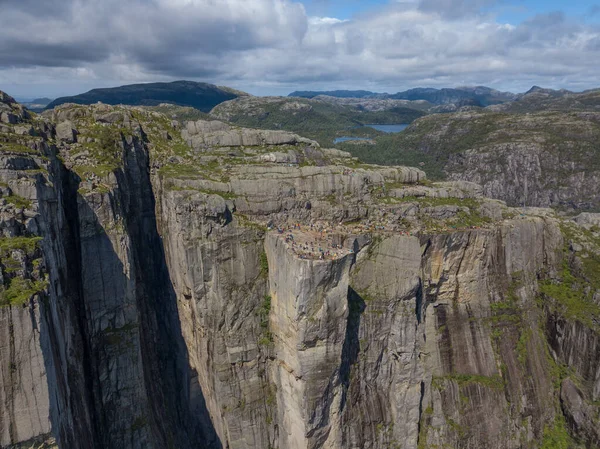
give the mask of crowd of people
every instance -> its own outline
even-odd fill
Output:
[[[271,228],[284,237],[284,240],[290,249],[301,259],[330,260],[334,260],[345,256],[354,253],[353,241],[350,230],[342,225],[335,227],[328,226],[322,223],[318,224],[303,225],[299,223],[278,226],[272,226]]]
[[[284,237],[284,241],[297,257],[303,259],[326,260],[334,260],[355,252],[354,242],[358,236],[372,233],[406,235],[417,235],[420,230],[411,227],[405,220],[401,219],[401,214],[393,208],[382,207],[371,211],[368,217],[355,222],[334,224],[326,221],[318,221],[314,223],[286,222],[277,226],[273,221],[268,226],[269,230],[276,232]],[[440,222],[428,230],[432,232],[441,231],[445,232],[475,230],[482,226],[463,225]]]

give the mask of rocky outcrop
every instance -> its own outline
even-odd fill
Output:
[[[314,144],[314,142],[291,133],[280,131],[257,130],[240,128],[234,128],[222,122],[216,121],[199,121],[195,122],[188,122],[186,127],[182,134],[187,143],[194,149],[221,147],[259,146],[270,145],[293,145],[300,143]]]
[[[571,442],[596,445],[598,379],[597,286],[587,267],[596,258],[596,229],[558,218],[550,209],[511,209],[500,201],[484,199],[478,186],[467,182],[430,183],[418,168],[367,166],[339,151],[322,149],[314,142],[284,133],[237,129],[221,122],[192,122],[181,129],[165,116],[139,108],[66,105],[42,116],[23,117],[22,123],[35,131],[27,136],[8,128],[0,141],[0,266],[2,275],[0,353],[0,443],[3,447],[116,448],[169,448],[296,449],[482,447],[498,449],[537,447],[555,431]],[[563,284],[582,295],[561,297]]]

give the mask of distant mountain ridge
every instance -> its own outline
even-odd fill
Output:
[[[487,109],[497,112],[520,113],[528,113],[542,111],[559,111],[563,112],[572,111],[585,111],[596,112],[600,111],[600,89],[593,89],[580,92],[573,92],[565,89],[555,90],[534,86],[527,92],[521,95],[514,101],[492,106]]]
[[[127,85],[111,88],[104,88],[94,89],[79,95],[58,98],[46,106],[46,109],[51,109],[58,105],[66,103],[89,104],[100,102],[111,105],[121,104],[139,106],[156,106],[163,103],[170,103],[182,106],[189,106],[204,112],[208,112],[217,105],[223,102],[237,98],[248,94],[228,88],[220,87],[212,84],[188,81],[167,82]]]
[[[335,90],[333,91],[296,91],[289,94],[288,97],[312,98],[323,95],[326,96],[330,96],[340,98],[377,98],[379,97],[386,98],[390,95],[386,93],[377,93],[369,91],[363,90]]]
[[[30,101],[22,101],[21,104],[31,110],[35,112],[42,112],[47,105],[53,101],[52,99],[45,97],[43,98],[36,98]]]
[[[408,101],[423,100],[437,105],[454,104],[458,104],[462,106],[476,106],[485,107],[491,105],[504,103],[509,101],[513,101],[518,98],[518,94],[507,92],[503,92],[483,86],[476,86],[474,87],[442,88],[443,89],[429,88],[416,88],[394,94],[382,93],[377,93],[363,90],[351,91],[347,90],[327,91],[322,92],[316,91],[295,91],[288,95],[291,97],[313,98],[320,95],[324,95],[341,98],[364,98],[387,99],[410,100]]]

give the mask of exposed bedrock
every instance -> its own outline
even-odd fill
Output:
[[[183,130],[195,147],[187,147],[178,127],[163,115],[119,107],[70,105],[33,120],[15,106],[10,106],[12,119],[3,121],[0,161],[0,446],[9,448],[114,449],[312,449],[539,448],[543,442],[557,439],[597,448],[600,391],[597,271],[587,270],[596,266],[597,217],[588,214],[569,221],[547,209],[516,209],[481,197],[481,188],[469,182],[426,183],[423,171],[411,168],[370,166],[292,135],[242,130],[218,123],[195,122]],[[33,135],[14,131],[23,124],[33,127]]]

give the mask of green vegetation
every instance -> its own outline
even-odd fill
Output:
[[[399,201],[404,202],[417,202],[422,205],[430,207],[443,206],[454,206],[467,207],[471,209],[477,209],[480,204],[477,200],[469,198],[464,198],[464,199],[453,197],[442,198],[432,197],[425,197],[407,196],[402,198],[398,198]]]
[[[499,115],[487,113],[474,116],[470,121],[455,120],[454,115],[440,114],[431,115],[417,121],[410,127],[401,133],[387,134],[376,137],[376,146],[357,143],[344,143],[339,146],[365,162],[385,165],[404,165],[420,167],[424,169],[430,179],[435,180],[445,179],[444,168],[451,154],[458,153],[486,142],[488,133],[492,130]]]
[[[547,424],[544,428],[540,449],[572,449],[576,446],[567,429],[564,417],[559,413],[558,413],[553,424]]]
[[[260,267],[260,275],[264,277],[267,277],[269,272],[269,267],[268,260],[265,250],[260,253],[259,259]]]
[[[42,240],[42,237],[24,237],[6,237],[0,238],[0,253],[3,257],[12,251],[17,250],[22,251],[26,253],[33,253],[38,247],[39,242]]]
[[[5,151],[17,153],[22,153],[36,155],[40,155],[37,151],[22,144],[18,143],[8,142],[4,142],[0,141],[0,151]]]
[[[253,229],[257,231],[262,235],[269,230],[267,227],[249,218],[245,215],[240,213],[236,213],[235,216],[237,220],[238,225],[247,228]]]
[[[492,316],[488,320],[493,326],[498,327],[502,330],[506,328],[511,324],[515,325],[519,327],[522,323],[522,311],[518,303],[518,298],[516,294],[516,289],[522,285],[522,280],[519,275],[513,273],[513,280],[508,287],[505,295],[502,301],[498,301],[491,304],[490,308],[492,312]]]
[[[571,224],[564,223],[561,228],[565,241],[565,245],[561,270],[558,274],[558,279],[551,279],[540,282],[540,290],[543,299],[547,301],[552,309],[568,319],[578,320],[587,326],[600,332],[600,306],[594,302],[593,297],[596,292],[600,290],[600,237],[589,231]],[[581,246],[582,251],[572,255],[569,247],[571,241]]]
[[[26,279],[17,276],[9,280],[6,288],[0,295],[0,306],[13,305],[21,305],[25,303],[34,295],[44,290],[47,286],[47,282],[28,279]]]
[[[21,209],[26,209],[31,208],[32,204],[31,201],[20,196],[12,194],[3,198],[9,203],[16,207],[14,208]]]
[[[420,425],[420,429],[418,438],[417,449],[426,449],[429,447],[427,443],[427,437],[428,431],[431,425],[431,420],[434,412],[433,408],[430,404],[423,412],[421,418]]]
[[[286,130],[316,140],[324,147],[332,147],[334,138],[342,136],[373,137],[385,134],[372,128],[362,126],[366,124],[387,124],[410,123],[426,113],[408,108],[396,108],[376,112],[362,111],[353,107],[338,105],[317,101],[281,98],[281,100],[268,102],[254,99],[242,101],[238,104],[229,104],[217,107],[213,113],[218,118],[222,113],[229,122],[246,127],[265,129]]]
[[[79,165],[73,166],[73,170],[82,180],[86,180],[92,175],[98,176],[99,178],[103,178],[114,171],[116,168],[116,166],[104,164],[100,164],[96,165]]]
[[[480,202],[474,199],[467,198],[463,199],[452,197],[444,198],[407,196],[405,197],[383,197],[378,200],[385,204],[415,203],[424,208],[431,208],[443,206],[456,206],[464,209],[457,210],[453,217],[443,220],[435,220],[427,213],[422,213],[420,217],[420,223],[426,225],[429,232],[434,232],[437,230],[445,230],[449,228],[455,229],[459,228],[480,227],[490,223],[491,219],[480,214]],[[387,190],[394,187],[388,187]]]
[[[453,419],[449,418],[447,418],[447,422],[450,428],[456,433],[459,438],[463,438],[465,436],[466,432],[465,428],[459,424],[454,421]]]
[[[446,178],[445,170],[452,156],[471,150],[477,153],[487,153],[477,168],[471,163],[451,165],[453,172],[475,170],[483,179],[496,177],[496,170],[509,171],[506,155],[515,153],[519,148],[524,149],[528,146],[539,148],[551,157],[559,158],[560,164],[544,164],[545,176],[543,182],[548,182],[547,189],[559,188],[551,178],[568,182],[568,176],[575,171],[588,173],[600,169],[600,154],[597,150],[597,143],[600,138],[600,124],[565,112],[539,112],[527,116],[495,112],[480,111],[466,117],[460,114],[434,114],[418,119],[402,133],[375,135],[375,145],[357,142],[343,143],[336,146],[369,163],[384,165],[408,165],[422,168],[431,180],[442,180]],[[577,198],[580,202],[592,201],[594,196],[590,191],[589,198]]]
[[[526,328],[521,331],[517,345],[516,349],[517,351],[517,358],[523,367],[527,360],[527,347],[528,343],[531,338],[532,334],[531,328]]]
[[[91,139],[90,142],[72,145],[70,150],[73,155],[85,154],[89,163],[81,164],[73,166],[73,170],[79,175],[82,180],[88,180],[92,176],[103,178],[120,167],[122,164],[122,141],[124,135],[130,133],[129,129],[87,121],[83,120],[77,123],[82,132],[80,140],[87,139]]]
[[[86,136],[94,138],[94,142],[83,144],[83,148],[88,151],[88,153],[95,161],[97,166],[103,166],[112,168],[113,170],[119,167],[122,162],[122,148],[121,146],[124,133],[129,133],[129,130],[122,129],[116,126],[104,125],[96,123],[86,129]]]
[[[170,103],[197,108],[201,111],[208,112],[216,105],[222,102],[236,98],[240,95],[228,89],[223,89],[214,85],[189,81],[176,81],[169,83],[158,83],[136,84],[110,88],[95,89],[79,95],[59,98],[47,105],[46,109],[51,109],[58,105],[66,103],[87,104],[94,104],[98,102],[111,105],[125,104],[129,105],[152,106],[164,103]]]
[[[197,168],[191,165],[185,164],[169,164],[165,165],[159,169],[159,173],[161,176],[170,177],[180,178],[184,179],[189,178],[197,178],[200,174]]]
[[[258,311],[259,320],[260,320],[261,335],[258,343],[261,345],[267,345],[273,342],[273,336],[269,329],[269,316],[271,308],[271,301],[272,299],[270,295],[265,295],[262,303]]]
[[[0,259],[3,270],[4,284],[4,288],[0,293],[0,306],[15,305],[20,305],[25,303],[34,295],[44,290],[47,286],[47,281],[45,280],[26,278],[15,273],[22,267],[22,261],[20,256],[15,258],[13,254],[15,251],[26,254],[34,269],[38,268],[40,264],[40,259],[37,254],[40,237],[4,237],[0,239]]]
[[[585,285],[573,275],[567,261],[564,261],[562,272],[560,273],[561,281],[544,281],[540,283],[540,291],[546,297],[554,300],[554,308],[567,318],[578,320],[590,327],[594,327],[593,319],[600,317],[600,306],[594,303],[591,297],[585,293]]]

